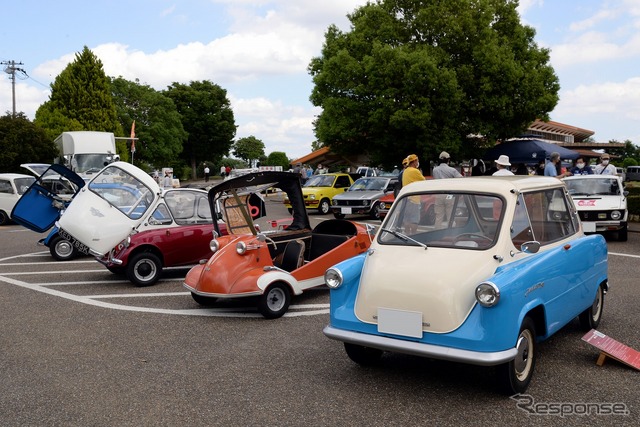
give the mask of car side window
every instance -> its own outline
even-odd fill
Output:
[[[532,237],[542,245],[548,244],[565,238],[575,233],[577,229],[574,212],[570,209],[570,205],[567,200],[565,192],[559,188],[529,193],[525,194],[523,198],[526,208],[532,231]]]
[[[212,216],[211,209],[209,205],[208,198],[205,194],[197,198],[197,214],[199,223],[212,223]]]
[[[2,193],[13,194],[14,192],[10,182],[5,180],[0,180],[0,193]]]
[[[165,204],[160,203],[154,211],[149,220],[150,224],[158,225],[162,225],[171,224],[173,221],[171,216]]]
[[[185,191],[170,191],[165,193],[164,198],[171,213],[177,224],[183,225],[196,223],[196,219],[193,217],[196,211],[195,208],[196,195],[193,193]]]
[[[338,188],[345,188],[350,186],[351,185],[348,177],[346,176],[338,176],[336,182],[335,187]]]

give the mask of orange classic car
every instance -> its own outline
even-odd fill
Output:
[[[207,261],[192,268],[186,276],[184,285],[191,293],[194,300],[203,305],[211,305],[222,299],[255,297],[258,310],[265,318],[278,318],[286,313],[293,295],[298,295],[307,289],[325,284],[324,273],[329,266],[367,251],[371,243],[373,227],[366,227],[351,221],[339,219],[326,220],[311,229],[298,175],[287,172],[259,172],[245,175],[222,182],[209,190],[209,201],[214,217],[222,218],[227,227],[228,235],[222,236],[218,230],[210,244],[213,254]],[[269,188],[275,188],[283,192],[291,203],[292,217],[283,222],[282,219],[272,219],[266,216],[266,205],[260,193]],[[265,227],[256,228],[256,220],[261,219],[277,226],[270,230]],[[215,229],[220,226],[214,222]]]

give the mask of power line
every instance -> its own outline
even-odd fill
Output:
[[[0,62],[1,65],[5,65],[4,71],[10,75],[10,79],[12,83],[12,101],[13,113],[12,117],[16,117],[16,108],[15,89],[16,73],[19,72],[28,77],[26,71],[23,69],[16,66],[19,65],[25,65],[21,62],[16,62],[13,60],[9,61],[4,61]]]

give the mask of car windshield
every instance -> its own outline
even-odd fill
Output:
[[[94,178],[89,185],[90,190],[117,208],[127,216],[132,219],[140,218],[150,206],[154,199],[153,191],[136,178],[118,167],[110,166],[101,171],[101,173]]]
[[[388,179],[372,178],[361,178],[356,180],[354,184],[347,191],[383,191],[386,187],[389,180]]]
[[[421,193],[423,194],[405,196],[395,203],[378,236],[378,242],[382,244],[428,247],[443,247],[469,249],[486,249],[494,245],[498,237],[498,227],[504,211],[503,199],[495,195],[468,193]]]
[[[621,194],[621,190],[617,179],[608,177],[599,177],[596,179],[579,179],[564,180],[570,195],[575,196],[609,195],[617,196]]]
[[[111,162],[112,158],[112,155],[106,154],[95,154],[78,154],[74,155],[72,162],[72,170],[77,173],[97,172],[101,170],[104,166]]]
[[[15,181],[15,185],[17,189],[18,194],[20,195],[24,194],[24,193],[35,180],[35,178],[31,177],[27,177],[23,178],[16,178]]]
[[[335,177],[334,175],[317,175],[310,178],[305,182],[304,187],[332,187]]]

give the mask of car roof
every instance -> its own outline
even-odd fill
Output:
[[[36,178],[31,175],[15,173],[0,173],[0,178],[10,179],[25,178],[31,178],[35,179]]]
[[[435,192],[456,191],[465,192],[469,191],[474,192],[482,192],[504,194],[514,191],[520,192],[534,190],[541,190],[549,188],[564,187],[563,181],[553,177],[514,175],[515,176],[502,176],[498,177],[488,176],[440,179],[431,179],[412,183],[402,188],[400,195],[421,192]]]

